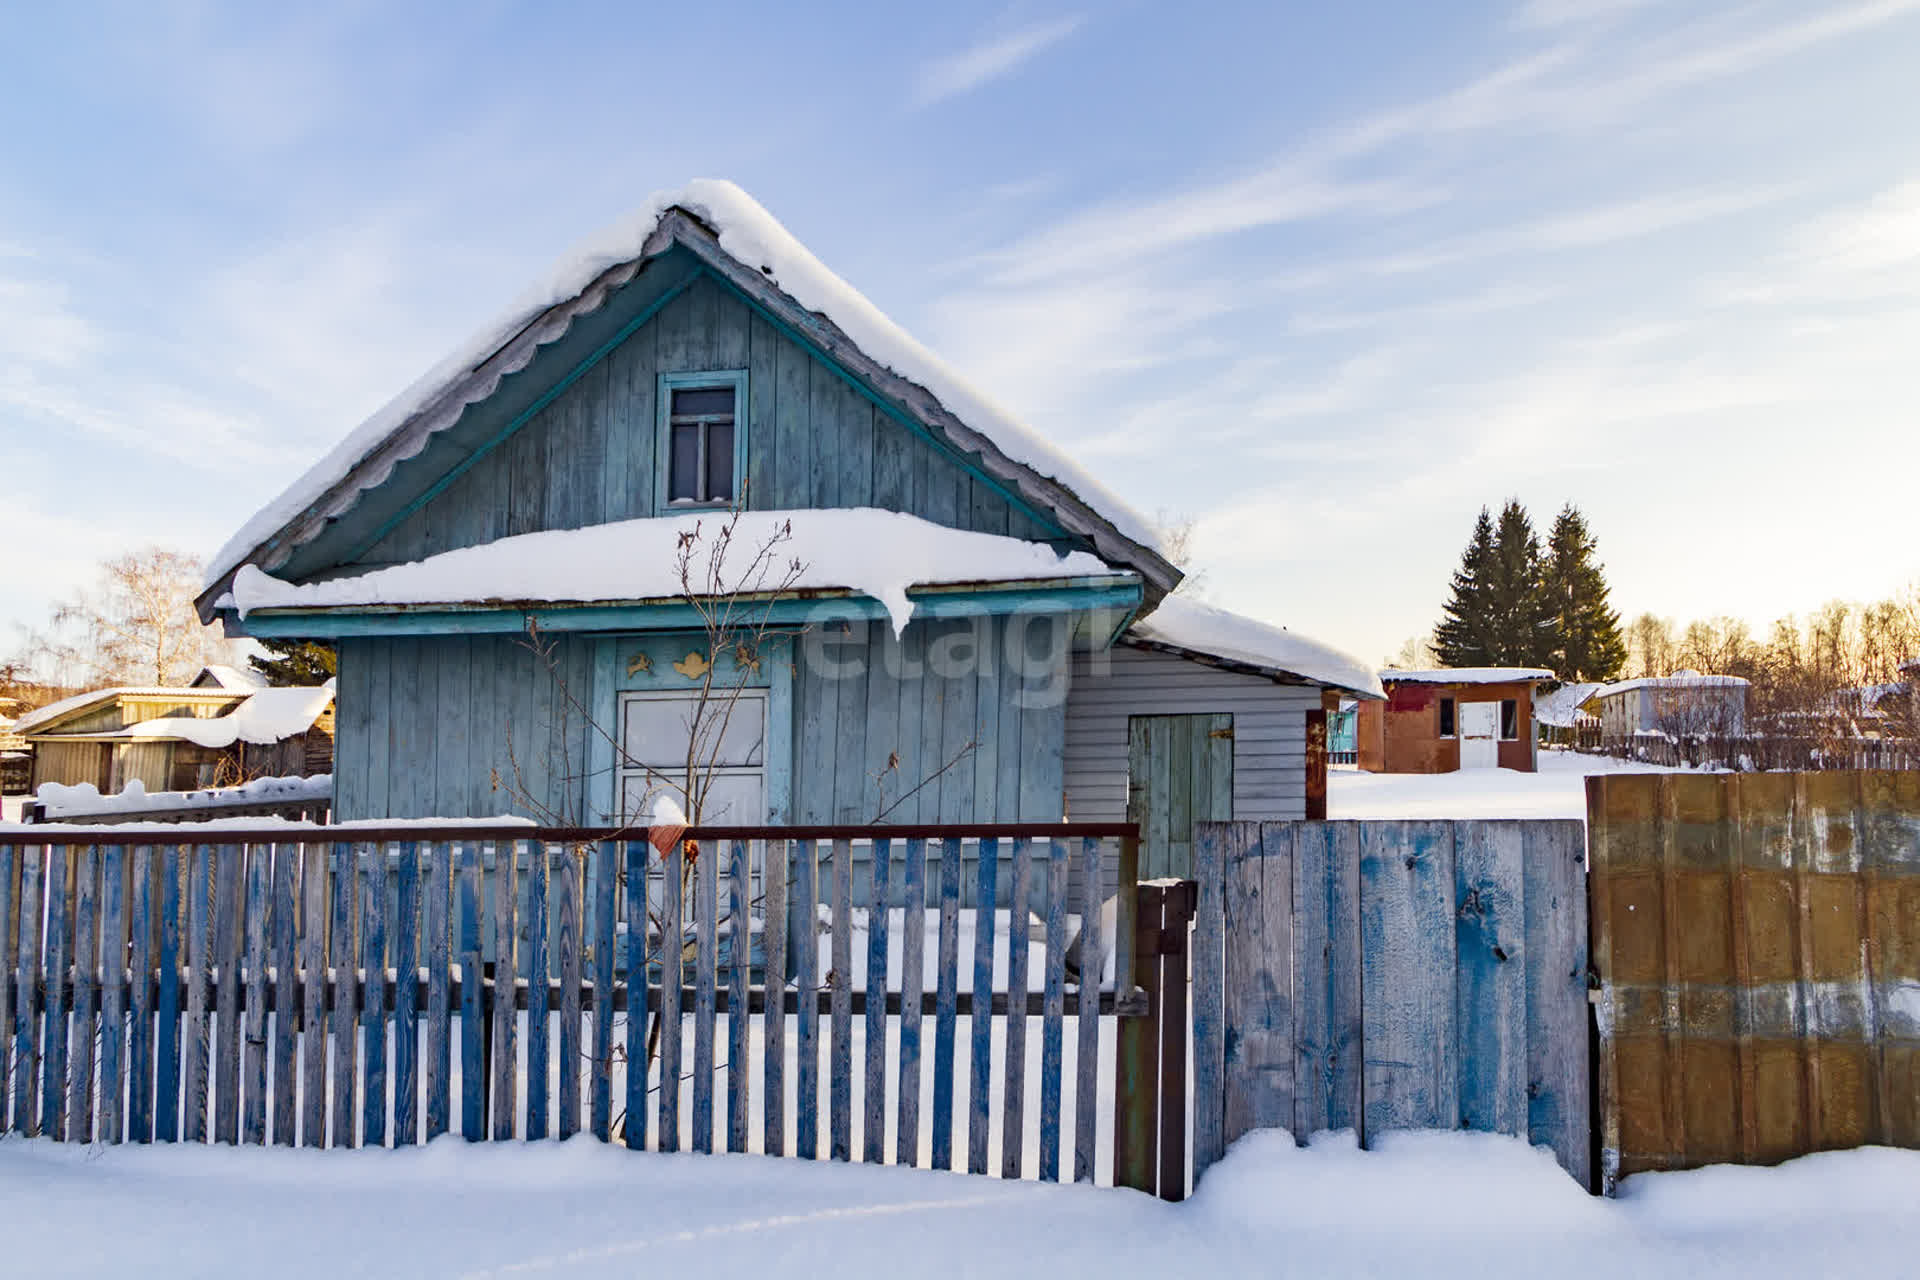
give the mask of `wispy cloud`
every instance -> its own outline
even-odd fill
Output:
[[[930,62],[921,69],[913,93],[914,105],[922,107],[972,91],[995,79],[1008,75],[1037,55],[1075,33],[1084,23],[1084,17],[1076,15],[1024,27],[1001,37],[986,41]]]

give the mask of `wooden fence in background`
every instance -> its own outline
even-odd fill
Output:
[[[1920,1147],[1920,772],[1821,773],[1798,774],[1598,775],[1587,782],[1592,848],[1594,955],[1601,982],[1601,1118],[1606,1177],[1719,1162],[1767,1163],[1822,1149],[1878,1144]]]
[[[0,944],[13,972],[0,985],[0,1122],[13,1131],[81,1142],[208,1141],[309,1146],[406,1145],[454,1131],[474,1140],[590,1134],[633,1147],[782,1154],[1093,1180],[1101,1013],[1139,1016],[1145,999],[1132,985],[1137,849],[1131,824],[697,830],[662,859],[637,832],[433,828],[0,833]],[[1099,896],[1104,844],[1119,844],[1115,994],[1084,999],[1068,961],[1068,868]],[[870,839],[864,899],[853,897],[852,842]],[[962,911],[963,846],[971,842],[974,909]],[[1087,912],[1083,954],[1103,955],[1098,912]],[[1028,910],[1044,915],[1044,938],[1030,964]],[[856,1090],[855,1025],[864,1028],[864,1064]],[[855,955],[856,908],[866,908],[863,955]],[[958,1071],[960,1020],[967,1019],[967,1070]],[[791,1016],[797,1081],[788,1079]],[[1039,1096],[1027,1093],[1037,1051]]]
[[[1605,738],[1595,751],[1665,767],[1715,768],[1747,772],[1792,771],[1920,770],[1920,740],[1793,734],[1720,735],[1643,733]]]
[[[1582,825],[1577,820],[1203,823],[1197,843],[1198,909],[1194,949],[1194,1166],[1196,1179],[1239,1135],[1257,1127],[1285,1127],[1301,1138],[1323,1129],[1353,1129],[1364,1143],[1383,1131],[1408,1128],[1473,1129],[1518,1135],[1551,1147],[1564,1168],[1585,1186],[1592,1182],[1586,896]]]

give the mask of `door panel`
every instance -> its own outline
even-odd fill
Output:
[[[1460,769],[1496,768],[1498,764],[1498,753],[1500,706],[1498,702],[1463,702],[1459,707]]]
[[[1129,787],[1128,820],[1141,824],[1142,835],[1140,874],[1142,879],[1191,878],[1193,869],[1192,836],[1195,822],[1232,819],[1233,769],[1233,716],[1224,714],[1209,714],[1129,717]]]

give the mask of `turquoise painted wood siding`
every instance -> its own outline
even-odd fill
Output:
[[[654,516],[657,511],[657,382],[659,374],[746,369],[747,506],[760,510],[872,506],[908,512],[946,526],[1041,540],[1058,535],[956,460],[881,411],[838,374],[757,314],[726,287],[703,274],[506,440],[367,549],[358,562],[376,564],[405,561],[514,534]]]
[[[768,768],[769,809],[778,822],[895,822],[1057,820],[1063,812],[1068,618],[1052,615],[915,622],[898,643],[882,623],[824,624],[792,640],[792,669],[770,680],[771,698],[769,724],[790,726],[790,766]],[[605,740],[570,703],[593,706],[602,637],[559,635],[542,638],[550,653],[541,659],[521,637],[405,637],[345,640],[340,650],[336,804],[339,819],[522,815],[564,822],[602,822],[615,785]]]

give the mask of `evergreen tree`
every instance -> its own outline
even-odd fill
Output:
[[[1601,567],[1595,558],[1596,544],[1579,509],[1568,503],[1557,517],[1549,536],[1544,576],[1552,638],[1544,665],[1552,667],[1563,681],[1616,679],[1627,664],[1627,649],[1616,612],[1610,607],[1608,587]]]
[[[1491,665],[1493,644],[1487,594],[1495,554],[1494,529],[1489,511],[1483,507],[1451,584],[1452,593],[1433,636],[1432,649],[1442,665],[1449,667]]]
[[[1512,498],[1504,506],[1493,535],[1492,553],[1484,580],[1483,606],[1489,638],[1487,666],[1542,667],[1551,647],[1551,622],[1543,589],[1543,562],[1539,542],[1524,506]]]
[[[313,641],[281,641],[267,640],[261,642],[268,654],[250,656],[250,665],[274,686],[311,686],[323,684],[337,673],[337,653],[331,645]]]

